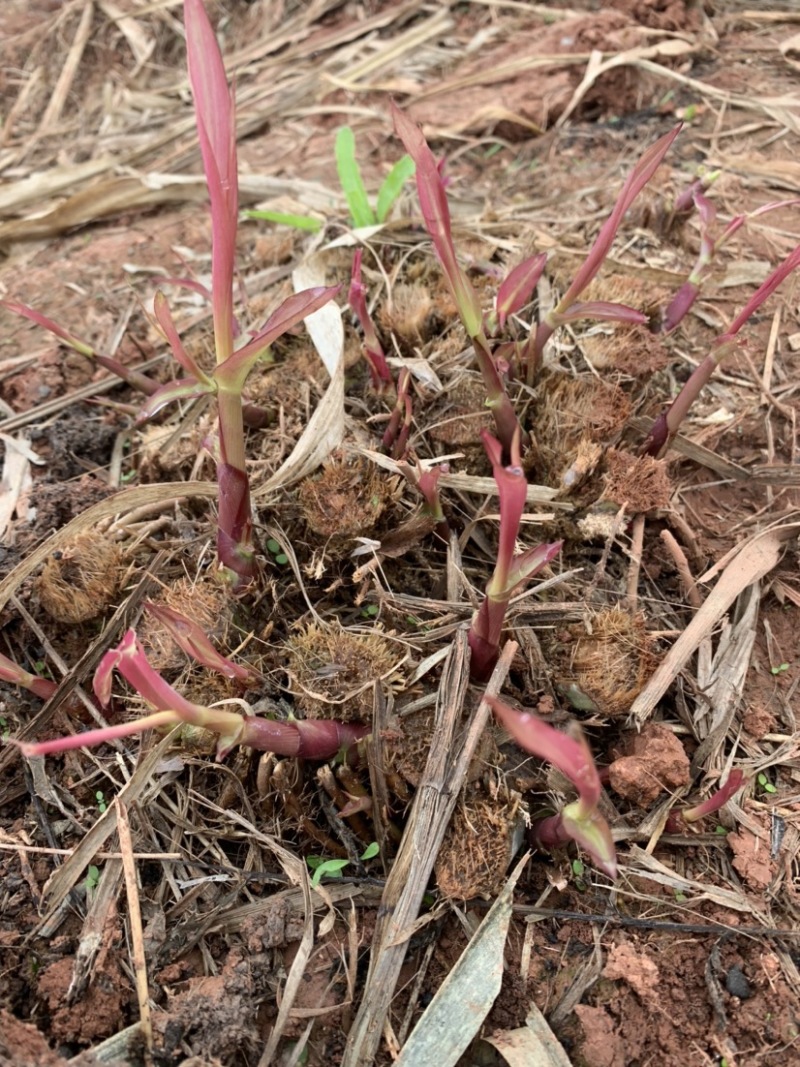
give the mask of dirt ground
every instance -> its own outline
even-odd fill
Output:
[[[800,15],[794,2],[647,0],[563,3],[208,0],[228,70],[236,78],[241,205],[316,216],[319,233],[247,219],[236,238],[243,324],[255,327],[290,291],[297,266],[320,262],[344,312],[343,399],[327,424],[331,447],[291,467],[313,412],[332,402],[332,381],[302,328],[280,339],[246,391],[270,416],[247,436],[262,578],[254,595],[234,603],[214,580],[213,409],[200,400],[134,427],[142,395],[28,320],[0,308],[0,653],[60,686],[50,701],[0,681],[2,739],[43,739],[90,728],[99,713],[89,693],[99,658],[134,625],[155,667],[197,703],[244,699],[261,715],[348,719],[375,727],[369,758],[354,767],[238,751],[217,763],[206,737],[145,735],[29,761],[10,743],[0,749],[0,1064],[213,1065],[572,1064],[576,1067],[743,1067],[800,1063],[798,616],[800,283],[791,275],[741,332],[746,340],[711,378],[665,458],[646,468],[636,454],[652,423],[762,281],[800,241]],[[4,0],[0,14],[0,297],[30,305],[97,350],[164,383],[176,374],[147,310],[160,285],[197,360],[211,359],[211,311],[201,289],[210,273],[210,227],[186,76],[181,4],[175,0]],[[505,634],[520,646],[505,667],[503,697],[561,727],[579,718],[607,787],[601,807],[614,832],[620,871],[613,882],[573,848],[534,853],[508,886],[531,817],[564,803],[569,787],[489,722],[471,761],[452,777],[483,689],[465,682],[459,642],[492,571],[499,515],[478,430],[488,424],[480,376],[421,224],[412,182],[384,226],[361,238],[370,308],[393,367],[412,367],[412,419],[406,462],[449,462],[440,486],[450,543],[421,515],[420,496],[380,445],[394,402],[372,391],[347,293],[354,241],[333,157],[337,129],[352,125],[365,186],[373,192],[403,151],[391,128],[390,98],[419,123],[446,170],[457,251],[487,306],[503,270],[536,251],[550,254],[534,305],[519,314],[517,332],[567,286],[642,149],[684,121],[666,161],[627,215],[590,299],[626,302],[657,318],[692,269],[701,242],[697,213],[675,224],[670,204],[700,174],[720,171],[710,190],[718,226],[779,200],[785,205],[749,220],[719,252],[696,304],[674,333],[580,321],[559,330],[534,389],[518,382],[515,402],[532,440],[523,461],[530,485],[524,543],[565,541],[543,588],[512,603]],[[142,608],[150,598],[196,618],[224,654],[254,669],[259,681],[245,686],[191,665]],[[458,961],[480,979],[443,1014],[465,1042],[408,1053],[459,976]],[[668,815],[707,797],[737,767],[748,784],[718,814],[677,827]],[[142,714],[143,702],[117,681],[112,718]],[[308,885],[315,857],[345,861],[339,874]],[[503,931],[496,957],[479,956],[490,924]],[[569,706],[575,686],[592,696],[582,710]]]

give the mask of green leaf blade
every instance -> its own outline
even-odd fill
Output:
[[[351,127],[345,126],[338,130],[335,145],[335,157],[340,182],[347,201],[352,220],[356,228],[361,228],[375,225],[376,221],[375,216],[369,204],[367,194],[355,155],[355,138]]]
[[[377,222],[384,223],[393,205],[400,195],[405,184],[415,174],[415,164],[410,155],[406,154],[394,165],[382,184],[379,191],[376,208]]]

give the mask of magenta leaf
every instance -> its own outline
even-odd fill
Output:
[[[609,253],[623,218],[635,199],[652,178],[681,129],[681,123],[646,149],[629,174],[609,217],[603,225],[588,255],[556,309],[559,314],[565,311],[596,276]]]
[[[159,289],[154,296],[154,314],[160,328],[169,344],[175,359],[193,379],[210,385],[210,380],[186,350],[182,342],[176,327],[165,295]]]
[[[215,341],[218,362],[223,362],[233,352],[233,287],[235,244],[238,216],[238,184],[234,98],[228,83],[222,58],[215,34],[201,0],[183,0],[187,45],[188,72],[194,99],[198,135],[210,199],[212,223],[212,301]]]
[[[197,623],[176,610],[164,605],[146,601],[144,605],[147,611],[164,626],[181,649],[191,658],[203,666],[222,674],[226,677],[246,682],[256,677],[254,672],[221,655],[216,649],[208,636]]]
[[[598,803],[601,793],[601,783],[591,754],[582,735],[579,739],[560,732],[531,713],[514,710],[497,698],[486,694],[484,698],[513,739],[524,749],[541,759],[548,761],[570,780],[578,792],[582,803],[588,808],[594,808]]]
[[[679,813],[685,822],[691,823],[717,811],[733,797],[748,782],[743,771],[737,769],[731,771],[724,785],[699,805]]]
[[[188,378],[177,380],[167,383],[156,390],[138,412],[135,425],[139,426],[152,418],[166,406],[179,400],[188,400],[197,398],[203,395],[215,392],[215,386],[213,382],[205,383],[194,378]]]
[[[547,263],[547,253],[542,253],[525,260],[512,270],[500,285],[496,299],[496,310],[500,329],[504,328],[508,317],[522,309],[529,301]]]
[[[95,353],[92,347],[78,340],[62,327],[52,320],[29,306],[19,302],[4,299],[0,301],[1,306],[12,312],[28,319],[56,336],[79,353],[88,357],[93,357]]]
[[[364,334],[364,353],[369,366],[372,385],[376,392],[383,393],[391,391],[394,387],[392,376],[368,309],[366,298],[366,289],[361,280],[362,249],[358,248],[354,254],[348,300],[351,309],[358,319]]]
[[[589,319],[597,321],[606,321],[637,325],[646,325],[649,321],[647,316],[640,311],[623,304],[601,301],[575,302],[570,308],[563,312],[553,312],[552,319],[554,324],[561,325],[583,319]]]
[[[48,700],[57,689],[57,684],[52,680],[43,678],[35,674],[26,671],[4,655],[0,654],[0,679],[25,688],[44,700]]]
[[[452,236],[452,228],[444,181],[438,164],[419,127],[391,102],[395,130],[415,164],[415,174],[419,200],[424,222],[468,335],[473,338],[482,332],[482,315],[478,297],[465,272],[458,263]]]
[[[303,290],[287,298],[272,314],[256,336],[217,367],[214,376],[221,389],[232,392],[241,392],[248,374],[258,360],[276,339],[328,302],[339,290],[340,286],[326,287],[322,286]]]

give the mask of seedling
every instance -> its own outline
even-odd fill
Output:
[[[693,306],[704,282],[710,274],[718,252],[735,233],[750,220],[780,208],[794,206],[799,202],[795,199],[766,204],[750,214],[744,214],[734,217],[725,227],[719,236],[715,237],[713,233],[716,216],[716,207],[705,194],[705,188],[715,179],[719,172],[715,172],[705,179],[701,179],[691,187],[692,202],[698,213],[700,224],[701,244],[697,260],[686,282],[680,287],[664,313],[661,331],[668,333],[675,329]],[[681,206],[685,203],[685,199],[680,199]]]
[[[800,245],[798,245],[776,269],[772,271],[735,318],[727,331],[716,340],[712,351],[695,369],[675,399],[655,421],[641,449],[642,453],[656,457],[663,455],[697,397],[723,359],[737,348],[739,341],[737,335],[743,326],[771,295],[788,275],[800,266]]]
[[[339,287],[315,287],[288,298],[247,342],[237,348],[233,303],[234,262],[238,213],[238,181],[234,97],[227,80],[220,50],[202,0],[183,0],[189,79],[192,88],[198,137],[210,202],[212,230],[211,296],[216,368],[207,375],[183,346],[165,297],[159,291],[154,300],[154,319],[187,376],[154,390],[149,378],[138,383],[151,397],[140,413],[139,422],[150,418],[169,403],[211,394],[217,397],[219,428],[217,475],[219,492],[217,550],[223,576],[237,593],[246,590],[256,578],[249,482],[245,464],[243,389],[248,375],[277,338],[332,298]],[[50,320],[24,305],[5,303],[7,307],[41,324],[81,353],[98,358],[97,354]],[[101,362],[133,384],[134,380],[117,362],[103,358]]]
[[[579,794],[578,800],[565,806],[558,814],[536,820],[528,831],[531,845],[551,850],[572,840],[585,849],[599,868],[614,879],[617,871],[615,850],[609,827],[598,808],[602,787],[594,761],[585,739],[576,726],[574,736],[561,733],[531,713],[516,711],[495,697],[485,694],[484,698],[513,739],[525,750],[551,763],[569,779]]]
[[[103,790],[99,790],[95,792],[95,799],[99,813],[104,814],[107,809],[107,804],[105,800]]]
[[[90,894],[95,891],[99,883],[101,873],[99,868],[94,865],[90,865],[87,870],[87,874],[84,883],[87,894]]]
[[[358,319],[364,333],[364,354],[369,366],[372,385],[377,393],[384,394],[394,392],[394,382],[384,353],[373,324],[366,302],[366,289],[361,279],[362,251],[359,247],[354,254],[348,300],[351,309]]]
[[[288,557],[277,540],[271,537],[266,543],[266,547],[272,556],[275,563],[280,566],[285,566],[288,562]]]
[[[349,126],[339,128],[335,144],[335,154],[339,179],[348,204],[353,223],[356,228],[374,226],[385,221],[393,205],[399,196],[405,183],[414,174],[415,164],[409,155],[405,155],[394,165],[382,184],[378,194],[375,211],[370,205],[356,157],[354,133]]]
[[[349,859],[335,858],[329,858],[314,856],[310,856],[305,858],[307,864],[314,873],[311,882],[312,887],[316,887],[320,884],[323,877],[336,879],[341,878],[344,870],[350,863]],[[372,842],[359,857],[363,861],[367,861],[378,855],[379,849],[377,842]]]
[[[774,675],[778,675],[785,672],[789,670],[789,664],[787,661],[776,666],[771,666],[771,673]]]
[[[381,185],[374,210],[370,204],[357,159],[354,133],[348,125],[338,129],[334,148],[339,181],[348,204],[351,222],[355,228],[365,228],[384,223],[388,217],[405,184],[414,172],[414,163],[407,154],[396,162]],[[318,217],[257,209],[243,211],[243,217],[265,220],[303,230],[315,232],[322,228],[323,222]]]
[[[486,588],[486,594],[472,621],[468,637],[471,653],[470,673],[474,681],[486,681],[499,658],[499,646],[504,619],[512,594],[517,587],[529,580],[558,555],[563,543],[559,541],[516,553],[516,542],[526,502],[527,482],[521,466],[518,434],[513,438],[511,450],[512,457],[511,466],[503,466],[501,444],[484,429],[481,436],[492,465],[499,496],[500,517],[498,550],[494,573]]]
[[[769,781],[766,775],[763,772],[758,774],[757,779],[757,783],[764,793],[770,794],[774,794],[777,792],[777,788]]]
[[[708,815],[715,813],[737,793],[747,782],[744,773],[738,769],[730,772],[725,784],[718,789],[699,805],[678,811],[672,811],[668,817],[665,829],[667,833],[683,833],[686,825],[698,821]],[[726,833],[725,829],[719,826],[715,829],[716,833]]]

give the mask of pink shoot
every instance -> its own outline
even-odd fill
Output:
[[[351,309],[358,319],[364,334],[364,354],[368,363],[373,390],[380,394],[394,391],[394,382],[367,306],[366,289],[362,282],[361,275],[362,251],[359,247],[354,254],[348,301]]]
[[[712,202],[700,192],[695,192],[694,201],[699,214],[701,241],[700,250],[694,266],[687,280],[676,293],[665,312],[661,331],[667,333],[675,329],[692,307],[699,294],[701,287],[711,272],[716,255],[726,242],[744,225],[750,220],[778,209],[796,205],[799,200],[793,199],[768,203],[749,214],[745,214],[734,217],[726,226],[718,237],[714,237],[712,232],[716,217],[716,209]]]
[[[503,330],[509,317],[522,309],[530,300],[543,272],[547,259],[546,253],[541,253],[525,260],[511,270],[500,286],[496,297],[495,312],[499,329]]]
[[[219,734],[217,758],[222,759],[238,744],[291,757],[326,760],[349,748],[369,732],[369,727],[324,720],[280,722],[197,705],[185,699],[150,665],[133,630],[129,630],[118,647],[105,654],[95,674],[94,692],[104,707],[110,702],[113,670],[118,670],[129,683],[156,711],[135,721],[34,744],[24,743],[19,746],[26,756],[41,756],[91,746],[153,729],[161,729],[184,723]]]
[[[222,674],[226,677],[248,683],[256,677],[253,671],[235,663],[218,652],[207,635],[197,623],[175,610],[165,605],[146,601],[144,605],[147,611],[167,629],[170,635],[183,652],[202,666]]]
[[[469,633],[471,656],[470,673],[474,681],[486,681],[497,662],[502,628],[509,602],[515,588],[531,578],[556,557],[561,549],[563,542],[544,544],[517,554],[515,548],[527,496],[527,481],[521,466],[518,435],[512,443],[510,466],[504,466],[502,460],[502,447],[485,429],[481,434],[484,445],[493,467],[493,473],[498,489],[500,517],[498,550],[494,573],[486,588],[486,595],[472,621]]]
[[[667,833],[679,833],[683,831],[684,824],[698,821],[708,815],[715,813],[735,795],[748,782],[742,770],[736,770],[731,771],[724,785],[717,790],[701,803],[693,807],[670,813],[665,828]]]
[[[545,345],[556,329],[566,321],[565,317],[592,280],[596,277],[609,253],[624,216],[636,198],[652,178],[681,129],[679,125],[648,148],[643,154],[628,176],[610,215],[602,227],[584,262],[558,304],[541,322],[528,343],[526,357],[529,380],[541,363]],[[629,313],[632,309],[623,309],[622,315]],[[581,317],[591,317],[584,313]]]
[[[720,363],[736,346],[736,336],[742,327],[770,296],[786,277],[800,266],[800,244],[787,257],[782,264],[772,272],[748,301],[725,333],[716,339],[713,351],[698,365],[668,408],[655,420],[641,449],[642,454],[657,457],[663,455],[700,392]]]
[[[403,368],[400,373],[398,379],[396,402],[382,440],[384,450],[395,459],[400,459],[406,454],[413,414],[411,398],[409,394],[411,375],[408,368]]]
[[[419,127],[392,103],[392,110],[396,132],[415,164],[415,174],[419,200],[425,225],[466,331],[472,342],[487,393],[487,404],[494,418],[498,435],[505,451],[509,456],[514,436],[522,431],[495,361],[485,332],[479,299],[464,270],[458,262],[452,236],[452,228],[444,181],[439,167]]]
[[[130,369],[114,358],[97,352],[92,346],[76,338],[65,329],[51,319],[25,304],[9,300],[0,300],[0,305],[13,313],[26,318],[51,333],[77,352],[93,360],[134,388],[150,396],[159,388],[158,383],[141,372]]]
[[[48,700],[57,689],[57,684],[52,680],[43,678],[35,674],[26,671],[4,655],[0,654],[0,679],[27,689],[43,700]]]
[[[591,753],[582,734],[571,736],[561,733],[531,713],[516,711],[498,699],[487,694],[483,697],[490,705],[503,726],[521,747],[536,756],[549,762],[568,778],[578,792],[578,800],[565,806],[559,814],[536,821],[530,829],[530,843],[546,848],[553,848],[572,840],[587,851],[599,868],[613,879],[617,873],[615,849],[608,824],[597,809],[601,793],[601,782]]]

